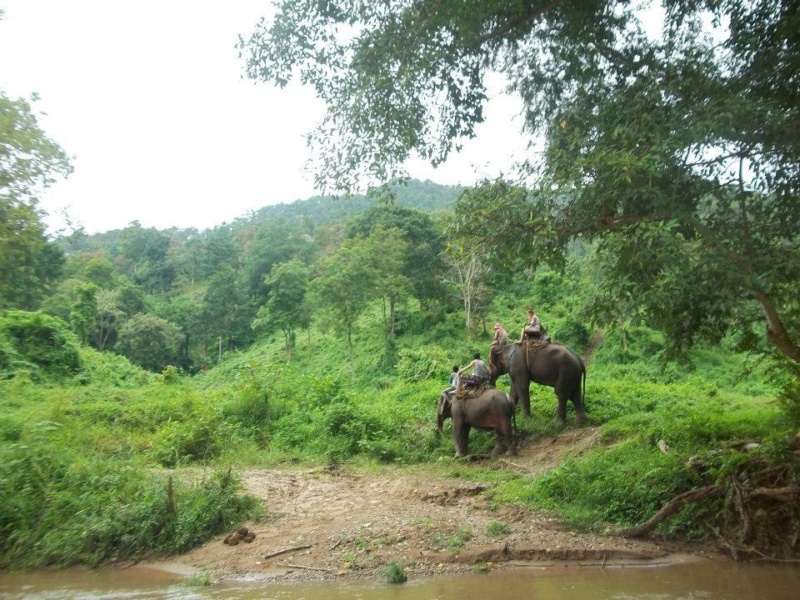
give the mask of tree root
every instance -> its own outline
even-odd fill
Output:
[[[685,504],[689,502],[714,498],[724,494],[725,490],[720,486],[716,485],[712,485],[688,491],[675,497],[660,509],[651,519],[640,525],[622,532],[622,536],[632,538],[642,537],[650,533],[659,524],[675,513]]]
[[[763,487],[747,489],[732,477],[733,499],[735,509],[742,524],[742,532],[740,536],[744,543],[749,543],[754,535],[754,528],[750,516],[745,507],[748,500],[755,498],[764,498],[781,502],[791,502],[800,497],[800,486],[791,486],[776,488]],[[726,494],[728,490],[724,485],[710,485],[688,491],[675,497],[666,504],[652,517],[646,522],[622,532],[623,537],[633,538],[642,537],[650,533],[662,522],[674,514],[687,503],[717,498]]]

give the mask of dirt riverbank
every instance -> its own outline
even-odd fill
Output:
[[[379,578],[389,563],[400,564],[409,578],[472,571],[477,563],[492,569],[551,564],[611,566],[649,564],[717,557],[707,548],[572,532],[553,519],[518,506],[494,506],[491,484],[475,484],[451,476],[455,469],[449,465],[418,468],[386,468],[368,472],[341,467],[306,470],[251,470],[240,473],[248,492],[261,500],[269,516],[265,522],[246,524],[256,538],[233,545],[224,542],[224,534],[186,554],[155,565],[184,572],[208,572],[213,579],[247,578],[252,579],[307,580]],[[491,466],[530,476],[559,464],[567,456],[582,452],[594,442],[595,429],[566,430],[557,436],[525,445],[515,457],[460,463],[459,470]]]

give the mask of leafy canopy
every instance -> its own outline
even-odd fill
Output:
[[[10,99],[0,90],[0,258],[0,308],[36,308],[48,286],[60,273],[62,254],[47,238],[43,218],[44,214],[38,206],[38,194],[59,175],[67,176],[72,170],[65,152],[42,131],[30,102],[24,99]]]
[[[699,335],[715,340],[732,328],[740,333],[745,348],[765,350],[765,340],[787,360],[800,363],[800,234],[800,168],[800,27],[800,4],[795,0],[664,0],[659,5],[617,0],[588,0],[584,2],[480,0],[457,2],[413,0],[386,3],[285,0],[272,21],[262,20],[240,47],[250,77],[283,86],[293,77],[314,87],[329,109],[319,128],[310,135],[318,182],[334,189],[349,189],[402,174],[402,163],[416,153],[436,164],[444,160],[483,120],[486,73],[499,72],[524,102],[524,130],[547,138],[542,160],[528,165],[534,190],[489,183],[460,202],[455,232],[479,246],[503,269],[534,269],[543,260],[559,267],[567,246],[577,239],[592,242],[605,286],[591,309],[597,322],[610,322],[630,313],[667,331],[671,352],[682,356]],[[658,36],[647,31],[661,17]]]

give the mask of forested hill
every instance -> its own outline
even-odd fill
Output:
[[[266,206],[255,212],[244,220],[251,221],[264,221],[284,219],[290,222],[298,222],[309,218],[315,225],[323,225],[340,222],[373,206],[380,201],[380,197],[369,197],[362,194],[344,197],[326,196],[315,196],[305,200]],[[389,187],[396,204],[403,207],[429,212],[444,210],[451,210],[463,187],[441,185],[428,180],[422,181],[413,179],[403,184],[394,184]]]
[[[351,216],[362,212],[374,206],[390,194],[382,196],[353,195],[349,196],[317,196],[292,202],[265,206],[250,214],[241,216],[229,224],[221,223],[218,227],[227,226],[234,230],[240,229],[254,224],[272,221],[284,221],[297,226],[309,221],[315,225],[326,225],[345,222]],[[457,198],[463,188],[456,186],[441,185],[428,180],[422,181],[411,179],[405,183],[389,185],[390,193],[396,205],[425,212],[448,211],[452,209]],[[117,247],[122,230],[112,230],[90,235],[74,235],[58,240],[59,246],[68,253]],[[171,228],[165,231],[175,240],[185,240],[199,233],[194,229]]]

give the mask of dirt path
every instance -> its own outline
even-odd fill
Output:
[[[442,475],[455,469],[435,466],[421,469],[388,467],[374,472],[353,472],[345,468],[296,471],[280,470],[250,470],[241,475],[250,494],[261,499],[270,517],[263,523],[247,525],[257,535],[253,541],[229,545],[220,537],[162,566],[188,571],[209,570],[214,578],[243,578],[295,580],[380,577],[387,563],[398,562],[409,577],[471,571],[480,560],[494,568],[504,568],[532,561],[543,563],[566,561],[597,565],[665,561],[690,553],[701,554],[704,550],[635,540],[574,533],[554,521],[520,507],[493,507],[490,485],[478,485]],[[581,452],[594,442],[596,430],[587,428],[566,431],[554,438],[544,439],[523,449],[512,459],[498,459],[493,465],[530,475],[559,464],[566,456]],[[487,463],[462,463],[463,469],[485,467]]]

